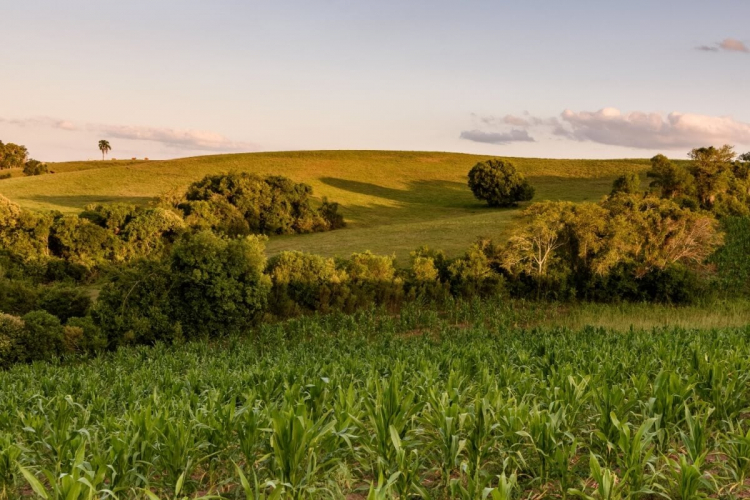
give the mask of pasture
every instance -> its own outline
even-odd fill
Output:
[[[268,242],[270,256],[280,251],[296,249],[328,256],[346,256],[356,251],[370,250],[376,253],[396,256],[405,264],[411,251],[422,245],[444,250],[450,255],[461,254],[478,236],[502,239],[517,213],[517,209],[491,209],[473,197],[467,186],[467,173],[476,163],[491,157],[452,153],[380,151],[300,151],[287,152],[216,155],[159,161],[130,160],[77,162],[49,164],[55,174],[32,177],[16,177],[0,181],[0,193],[24,207],[35,210],[58,210],[64,213],[77,213],[90,203],[123,202],[145,204],[170,191],[184,187],[206,175],[234,171],[245,171],[265,175],[280,175],[312,185],[316,198],[326,197],[340,203],[348,224],[348,228],[328,233],[275,237]],[[574,160],[510,158],[536,189],[535,201],[546,200],[595,201],[610,191],[613,179],[627,171],[646,172],[649,160]]]

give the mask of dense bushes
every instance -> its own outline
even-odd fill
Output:
[[[221,175],[209,176],[191,185],[183,197],[177,204],[184,214],[187,224],[194,228],[209,229],[232,236],[254,234],[274,235],[319,232],[343,227],[344,223],[337,204],[324,200],[323,205],[317,209],[312,206],[312,188],[306,184],[294,182],[281,176],[262,177],[249,173],[232,173]]]
[[[169,257],[162,262],[142,261],[123,269],[102,289],[94,315],[112,347],[124,343],[152,343],[159,340],[172,341],[242,331],[250,327],[266,309],[270,280],[263,272],[265,265],[262,239],[255,236],[232,239],[206,231],[193,234],[186,234],[174,247]]]
[[[509,207],[516,206],[519,201],[527,201],[533,198],[535,190],[523,176],[515,168],[510,162],[502,160],[493,159],[476,164],[469,172],[469,187],[477,199],[484,200],[492,207]]]
[[[106,345],[102,338],[100,329],[96,326],[90,318],[71,318],[64,327],[59,318],[45,311],[32,311],[20,317],[7,314],[0,313],[0,368],[19,362],[49,361],[57,358],[63,354],[84,353],[91,354],[102,350]]]

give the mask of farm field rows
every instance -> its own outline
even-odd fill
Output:
[[[0,193],[25,208],[77,213],[90,203],[123,202],[145,204],[174,189],[183,188],[207,175],[237,171],[253,172],[263,175],[281,175],[312,186],[316,197],[339,202],[349,227],[329,233],[275,237],[269,241],[268,250],[271,255],[284,250],[298,249],[327,256],[347,256],[356,251],[370,250],[376,253],[397,256],[403,263],[408,260],[409,252],[423,245],[444,250],[450,255],[460,254],[478,237],[502,238],[519,210],[515,209],[493,210],[474,198],[467,186],[467,172],[477,163],[490,157],[454,153],[378,151],[303,151],[290,152],[219,155],[160,161],[127,160],[57,163],[49,166],[56,173],[37,177],[17,177],[0,181]],[[649,166],[648,160],[566,160],[511,158],[513,162],[538,191],[534,201],[545,200],[596,201],[610,191],[613,178],[627,172],[644,172]]]
[[[120,498],[457,498],[461,499],[558,498],[577,488],[589,498],[695,498],[704,494],[722,498],[743,498],[748,492],[746,476],[750,469],[750,433],[745,419],[750,400],[750,329],[721,322],[723,317],[742,315],[742,305],[704,314],[704,330],[674,326],[699,311],[683,312],[662,306],[603,307],[578,314],[608,316],[612,327],[563,328],[554,314],[532,328],[518,328],[542,316],[541,311],[480,301],[456,304],[443,311],[410,306],[397,317],[377,312],[304,318],[258,328],[252,337],[165,347],[122,349],[84,363],[18,365],[0,377],[0,498],[34,497],[64,498],[77,487],[77,498],[103,498],[110,492]],[[660,319],[672,325],[641,329],[627,327],[629,317]],[[8,466],[17,460],[23,469]]]

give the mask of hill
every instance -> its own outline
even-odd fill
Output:
[[[346,229],[325,233],[271,238],[268,245],[269,255],[282,250],[297,249],[332,256],[367,250],[383,254],[396,254],[399,259],[407,259],[410,251],[422,245],[443,249],[450,254],[460,253],[478,236],[503,237],[519,209],[490,209],[473,197],[466,184],[468,171],[475,163],[491,157],[456,153],[376,151],[300,151],[296,152],[253,153],[205,156],[159,161],[136,160],[71,162],[50,164],[50,169],[56,173],[35,177],[15,177],[0,181],[0,193],[27,208],[35,210],[56,210],[73,214],[94,202],[128,202],[144,204],[173,189],[183,187],[209,174],[236,171],[281,175],[310,184],[318,197],[326,196],[340,204],[349,225]],[[627,171],[644,172],[649,166],[648,160],[572,160],[509,158],[536,188],[536,200],[548,199],[577,201],[596,200],[608,192],[615,177]]]

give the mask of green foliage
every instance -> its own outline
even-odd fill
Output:
[[[269,278],[263,274],[266,263],[263,237],[251,236],[234,239],[222,237],[206,231],[184,236],[174,247],[170,259],[170,274],[174,284],[170,294],[176,321],[180,322],[186,337],[209,337],[218,333],[223,334],[240,333],[246,330],[265,310],[271,285]]]
[[[29,176],[33,176],[40,175],[48,173],[48,168],[47,164],[34,159],[30,159],[23,165],[23,171],[24,175]]]
[[[24,359],[29,361],[44,360],[48,361],[54,359],[62,353],[63,349],[63,328],[61,324],[60,319],[45,311],[32,311],[21,318],[24,324],[24,334],[22,343],[24,354]]]
[[[722,228],[725,234],[724,245],[711,256],[710,261],[717,266],[717,283],[722,293],[728,295],[750,295],[750,260],[748,256],[750,252],[750,217],[727,217],[722,220]]]
[[[280,317],[290,317],[306,312],[318,311],[323,313],[344,309],[349,293],[347,284],[348,276],[345,271],[337,269],[334,260],[299,252],[283,252],[269,260],[266,272],[273,283],[269,303],[271,312]]]
[[[614,195],[618,193],[632,194],[636,194],[640,192],[640,176],[635,172],[628,172],[615,179],[610,195]]]
[[[469,187],[476,198],[485,201],[492,207],[509,207],[516,206],[518,202],[531,200],[536,192],[525,178],[515,168],[512,163],[504,160],[493,159],[478,163],[469,171]]]
[[[68,352],[73,352],[91,354],[95,354],[103,351],[107,348],[108,340],[106,336],[89,315],[85,317],[74,317],[69,319],[65,324],[64,333],[65,347]]]
[[[9,143],[4,143],[0,140],[0,170],[23,167],[28,157],[28,151],[25,146]]]
[[[89,268],[113,260],[116,254],[119,241],[114,234],[84,218],[69,216],[63,216],[56,219],[51,229],[49,241],[49,249],[53,254],[66,260]]]
[[[6,367],[16,362],[25,360],[26,356],[24,347],[25,327],[23,322],[20,318],[6,314],[0,313],[0,368]]]
[[[213,230],[232,236],[254,234],[276,235],[318,232],[343,227],[343,219],[338,213],[338,204],[325,200],[320,210],[312,206],[312,188],[306,184],[296,183],[286,178],[278,176],[261,177],[250,173],[228,173],[230,174],[209,176],[191,185],[178,206],[184,213],[187,224],[193,227]]]
[[[221,343],[188,342],[177,346],[125,347],[86,362],[46,363],[12,367],[0,373],[0,494],[5,498],[160,498],[341,499],[367,495],[374,499],[412,498],[509,500],[523,498],[645,499],[650,498],[742,498],[747,495],[748,433],[745,411],[750,404],[748,328],[667,328],[647,329],[565,328],[542,326],[538,320],[552,304],[539,305],[525,317],[534,328],[523,328],[502,301],[456,302],[440,309],[414,308],[397,316],[370,311],[353,316],[335,315],[299,319],[260,327],[252,337],[232,337]],[[685,312],[662,307],[655,320]],[[727,396],[736,410],[723,411],[718,403]],[[644,306],[630,311],[630,320],[647,310]],[[15,318],[15,332],[25,332],[23,322]]]
[[[42,288],[38,303],[38,308],[47,312],[59,318],[61,322],[65,322],[69,319],[75,317],[85,317],[88,313],[92,305],[91,297],[80,287],[68,284],[60,283],[56,283],[50,286]]]
[[[181,326],[175,319],[170,296],[173,285],[173,280],[167,263],[150,261],[137,261],[132,264],[118,269],[102,288],[92,314],[97,326],[103,332],[109,346],[113,347],[123,344],[152,344],[158,341],[170,342],[181,338]]]

